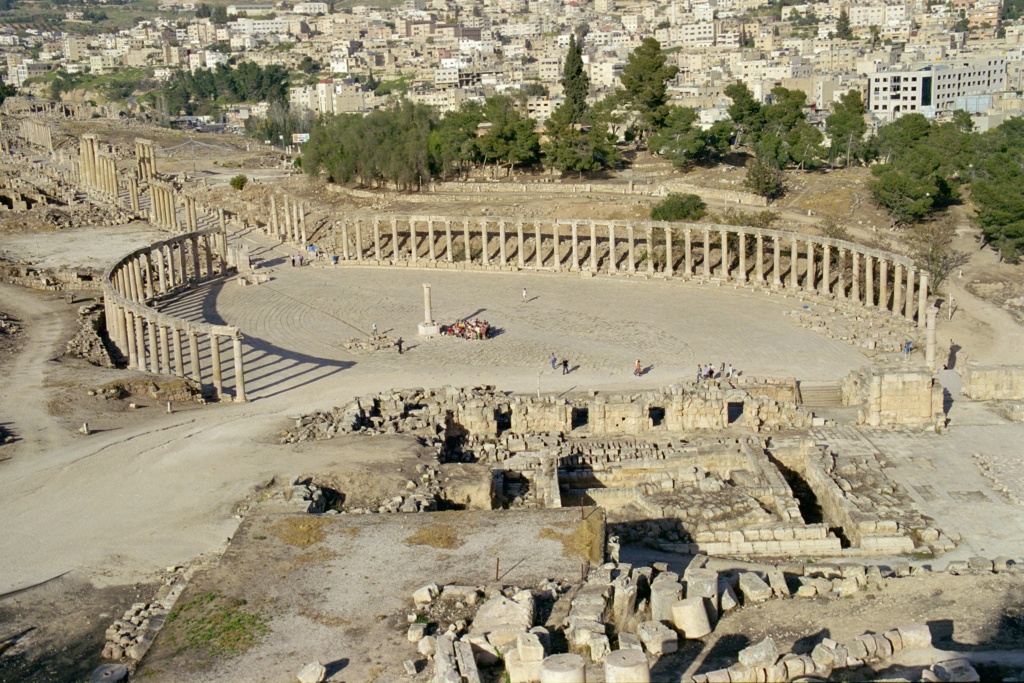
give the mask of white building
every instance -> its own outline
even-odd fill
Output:
[[[1007,71],[1007,61],[1005,56],[995,56],[971,61],[951,59],[910,70],[890,70],[878,72],[869,76],[867,108],[871,114],[884,121],[891,121],[908,112],[919,112],[932,119],[939,112],[955,111],[957,98],[1001,93],[1006,89]]]

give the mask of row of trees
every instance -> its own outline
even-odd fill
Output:
[[[909,114],[882,128],[871,142],[882,162],[872,167],[873,176],[872,191],[876,201],[887,209],[895,221],[905,224],[913,224],[936,219],[945,208],[959,200],[963,190],[968,191],[977,209],[976,220],[986,240],[1006,259],[1015,262],[1024,248],[1024,120],[1012,119],[985,133],[974,132],[970,115],[958,111],[951,122],[931,122],[919,114]]]
[[[269,65],[264,68],[252,62],[241,62],[233,66],[221,64],[211,70],[200,69],[195,71],[179,70],[172,81],[162,92],[170,112],[185,111],[188,115],[212,113],[218,103],[258,102],[286,102],[289,83],[289,70],[280,65]]]

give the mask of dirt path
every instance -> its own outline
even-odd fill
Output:
[[[29,451],[36,458],[56,453],[68,444],[69,438],[47,411],[48,396],[44,387],[47,375],[59,366],[62,342],[69,336],[73,317],[68,305],[53,295],[0,283],[0,292],[5,308],[22,320],[26,329],[21,351],[11,357],[0,375],[0,395],[4,396],[0,416],[19,440],[10,447],[8,466],[18,471],[21,465],[18,455]]]

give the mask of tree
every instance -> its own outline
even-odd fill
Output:
[[[880,39],[881,32],[879,26],[875,25],[869,26],[870,36],[871,45],[872,49],[876,47]]]
[[[200,3],[197,7],[195,16],[198,18],[207,18],[211,16],[211,9],[209,5],[205,3]]]
[[[244,189],[248,182],[247,176],[243,174],[238,174],[230,179],[230,185],[234,190],[240,191]]]
[[[534,130],[535,124],[534,120],[521,114],[516,108],[514,99],[506,96],[496,96],[488,99],[485,105],[485,115],[490,127],[486,133],[478,139],[477,144],[485,164],[492,159],[496,167],[501,163],[509,164],[509,174],[515,165],[535,162],[539,157],[539,140]]]
[[[863,140],[867,127],[864,119],[865,107],[859,90],[853,89],[842,95],[839,102],[835,104],[833,111],[825,120],[825,130],[830,139],[829,159],[834,162],[841,153],[844,157],[846,166],[848,166],[851,158],[855,157],[862,147]]]
[[[822,144],[824,137],[821,131],[816,127],[810,124],[805,120],[800,120],[791,130],[786,138],[786,144],[788,148],[788,153],[793,163],[797,164],[801,170],[810,170],[818,167],[823,153]]]
[[[594,118],[586,123],[574,123],[571,119],[572,113],[567,101],[561,104],[552,114],[545,125],[547,140],[542,147],[546,165],[563,173],[578,173],[581,178],[584,173],[591,173],[613,166],[620,158],[619,152],[615,145],[615,136],[609,132],[608,121],[602,118]]]
[[[5,83],[0,83],[0,105],[2,105],[6,98],[14,96],[17,92],[15,87]]]
[[[572,33],[564,65],[562,83],[564,92],[565,102],[568,106],[567,113],[570,117],[571,123],[579,123],[586,113],[588,106],[586,100],[589,94],[590,82],[583,66],[581,44],[576,41],[576,36]]]
[[[705,215],[706,205],[699,195],[693,194],[670,193],[666,198],[654,206],[651,211],[651,219],[658,221],[671,221],[698,220]]]
[[[727,109],[729,115],[738,128],[737,144],[739,144],[739,139],[746,134],[754,135],[763,127],[764,118],[761,112],[763,106],[754,97],[745,83],[738,81],[725,87],[723,93],[733,101]]]
[[[717,122],[706,132],[696,125],[698,117],[695,110],[689,107],[667,106],[663,127],[652,135],[649,141],[649,150],[670,160],[675,167],[685,170],[694,164],[720,157],[728,151],[730,139],[733,133],[733,126],[728,122]]]
[[[675,77],[678,71],[676,66],[666,64],[667,58],[656,39],[647,37],[630,55],[622,73],[621,80],[624,90],[623,99],[632,109],[638,113],[647,134],[660,127],[666,114],[665,107],[668,99],[667,90],[667,82]]]
[[[213,24],[218,25],[226,24],[228,20],[227,10],[225,5],[215,5],[211,11],[211,20]]]
[[[431,155],[435,161],[435,170],[445,180],[450,173],[467,173],[480,156],[477,140],[477,131],[484,118],[483,108],[478,101],[466,101],[461,105],[459,110],[445,114],[435,129],[431,131],[428,140]]]
[[[844,7],[840,12],[836,25],[835,33],[837,38],[844,40],[851,40],[855,38],[851,28],[849,15],[846,9]]]
[[[834,216],[826,216],[815,226],[823,237],[832,239],[845,240],[849,239],[849,234],[845,225]]]
[[[783,194],[783,186],[780,169],[772,163],[757,158],[748,167],[744,185],[753,192],[770,200],[777,198]]]
[[[956,234],[956,227],[948,214],[938,219],[915,224],[904,233],[904,238],[911,256],[919,268],[929,274],[929,280],[933,289],[937,290],[954,270],[963,266],[968,260],[967,254],[953,249],[952,244]]]

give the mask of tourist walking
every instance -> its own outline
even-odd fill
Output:
[[[703,379],[704,371],[702,364],[698,364],[697,371],[697,381],[699,382]]]
[[[375,321],[372,325],[372,335],[375,340],[378,336],[378,327],[376,322]]]
[[[527,289],[524,287],[522,291],[522,301],[525,303],[527,300]]]
[[[564,375],[568,374],[569,370],[569,363],[567,359],[562,359],[561,363],[562,367],[562,374]]]
[[[727,366],[726,371],[726,377],[728,378],[732,378],[733,376],[734,371],[733,367],[731,363],[730,362]]]
[[[400,336],[396,342],[397,349],[399,354],[403,354],[403,345],[404,341]]]
[[[643,372],[643,368],[639,357],[636,361],[634,372],[634,376],[641,376]]]
[[[550,359],[551,365],[552,370],[556,369],[558,363],[557,358],[555,354],[552,354]]]

